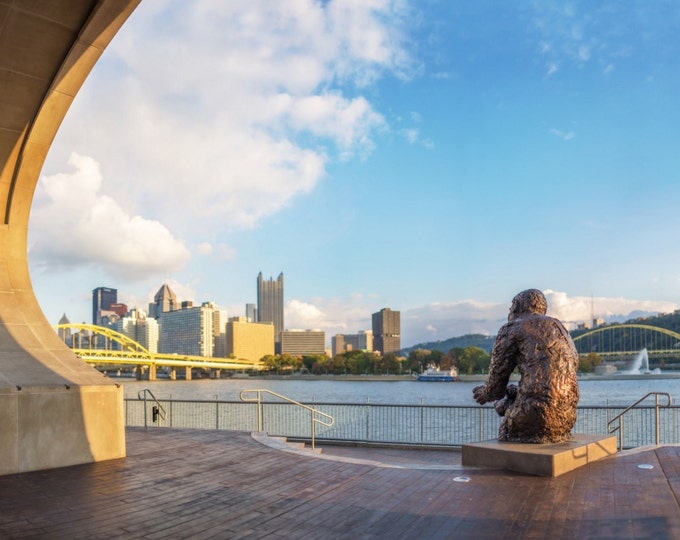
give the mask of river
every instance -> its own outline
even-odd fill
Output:
[[[465,381],[451,383],[435,382],[420,382],[408,380],[369,380],[365,381],[316,379],[304,380],[274,380],[265,378],[176,381],[163,380],[151,382],[120,378],[115,381],[123,383],[125,398],[136,398],[140,389],[149,388],[158,399],[238,401],[242,389],[266,389],[305,403],[359,403],[396,404],[457,405],[475,405],[471,390],[481,382]],[[579,406],[627,406],[651,391],[668,392],[672,396],[674,404],[680,403],[680,379],[672,376],[652,375],[633,378],[613,377],[607,379],[589,378],[579,380],[580,397]],[[651,397],[649,403],[654,403]]]

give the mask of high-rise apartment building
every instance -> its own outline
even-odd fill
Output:
[[[117,322],[116,330],[134,340],[152,353],[158,353],[159,331],[159,325],[157,320],[149,317],[143,310],[135,309],[131,309],[128,314]]]
[[[341,353],[354,350],[373,351],[373,333],[370,329],[356,334],[338,334],[332,337],[332,355],[335,356]]]
[[[164,353],[212,357],[214,352],[213,318],[214,306],[204,304],[202,306],[163,312],[159,318],[160,328],[159,352]]]
[[[400,343],[400,311],[393,311],[389,308],[384,308],[378,312],[372,314],[373,342],[374,350],[381,353],[383,355],[394,352],[398,352],[401,348]]]
[[[92,323],[96,325],[101,325],[102,319],[102,312],[110,311],[111,304],[117,304],[117,289],[102,287],[97,287],[92,292]]]
[[[252,361],[260,361],[265,355],[273,355],[275,351],[274,336],[274,327],[272,323],[259,323],[250,321],[248,317],[233,317],[228,319],[226,326],[226,345],[227,357],[233,355],[238,359],[242,359]]]
[[[226,349],[226,325],[228,320],[226,311],[218,309],[214,303],[208,303],[213,309],[213,356],[217,358],[223,358],[227,356]]]
[[[281,336],[281,353],[297,356],[316,354],[325,354],[325,332],[318,330],[284,330]]]
[[[271,278],[265,281],[262,276],[262,271],[257,276],[257,322],[270,322],[274,324],[275,338],[275,345],[277,354],[281,352],[281,334],[284,328],[284,278],[281,272],[276,281]]]

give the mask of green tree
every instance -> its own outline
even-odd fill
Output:
[[[490,361],[490,355],[483,349],[474,346],[470,346],[463,349],[455,348],[450,351],[450,355],[453,363],[461,374],[471,374],[488,372]]]
[[[331,359],[324,355],[323,356],[319,356],[311,368],[311,372],[314,374],[324,374],[328,373],[331,367]]]
[[[592,372],[599,365],[603,362],[602,357],[596,353],[592,352],[585,356],[581,355],[579,357],[579,371],[586,372]]]
[[[280,369],[280,355],[266,355],[260,360],[263,364],[266,371],[277,373]]]
[[[302,367],[309,372],[313,372],[313,366],[318,363],[325,364],[329,359],[327,355],[323,354],[312,354],[310,355],[303,355],[301,359],[302,363]]]
[[[408,356],[407,363],[408,369],[417,372],[421,372],[425,370],[429,364],[430,360],[431,352],[430,350],[422,349],[417,349],[410,352]]]
[[[374,361],[377,356],[375,353],[365,351],[358,350],[354,351],[349,351],[340,354],[345,357],[345,362],[348,372],[355,375],[372,373]]]

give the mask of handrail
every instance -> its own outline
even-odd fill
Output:
[[[650,392],[635,402],[609,421],[607,425],[609,430],[609,433],[612,434],[618,431],[619,452],[622,450],[623,438],[623,416],[649,397],[653,395],[655,398],[655,444],[660,445],[659,412],[660,407],[670,408],[672,402],[672,398],[670,394],[666,392]],[[659,396],[664,396],[667,398],[667,402],[664,406],[659,404]],[[613,427],[612,424],[618,420],[618,425]]]
[[[155,404],[152,409],[152,420],[155,424],[159,415],[161,420],[165,420],[166,416],[166,411],[150,389],[143,389],[138,391],[138,399],[145,401],[144,410],[144,427],[147,428],[147,409],[146,405],[147,399],[147,394],[149,395]]]
[[[299,407],[309,410],[311,414],[311,435],[312,449],[315,450],[315,424],[318,423],[330,428],[334,423],[333,417],[314,408],[296,401],[292,399],[267,389],[243,389],[239,395],[242,402],[256,402],[258,406],[258,431],[262,431],[262,394],[265,393],[276,397]],[[252,398],[244,397],[249,393],[256,393],[256,397]],[[317,418],[316,415],[319,415],[326,418],[325,422],[323,418]]]

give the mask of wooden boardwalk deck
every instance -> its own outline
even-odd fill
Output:
[[[287,539],[460,538],[490,539],[541,538],[680,538],[680,447],[659,447],[604,460],[557,478],[541,478],[490,470],[459,468],[455,452],[409,452],[366,449],[329,449],[323,460],[302,452],[293,453],[263,445],[244,432],[129,428],[127,459],[0,477],[0,538],[80,539],[255,538]],[[640,464],[653,465],[652,469],[639,469]]]

